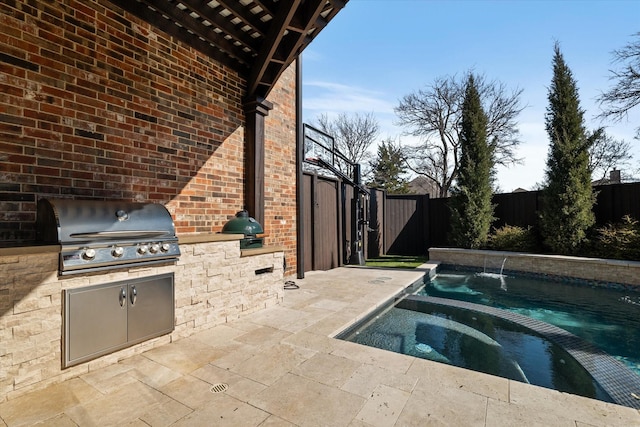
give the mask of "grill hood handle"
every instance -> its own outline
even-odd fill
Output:
[[[93,232],[73,233],[69,235],[72,238],[76,238],[80,239],[87,238],[101,238],[114,239],[134,237],[156,237],[163,236],[167,234],[167,232],[163,230],[143,230],[139,231],[135,230],[127,230],[123,231],[103,231]]]

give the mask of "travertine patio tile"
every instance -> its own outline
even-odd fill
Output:
[[[292,333],[267,326],[262,326],[235,338],[236,341],[251,345],[259,348],[273,345],[278,343]]]
[[[212,385],[205,381],[190,375],[185,375],[161,388],[160,391],[168,396],[172,399],[191,409],[198,409],[213,404],[223,394],[219,393],[214,393],[211,391]]]
[[[337,345],[337,341],[326,336],[314,334],[306,331],[300,331],[284,339],[282,342],[290,345],[324,353],[329,353],[335,349]]]
[[[39,422],[32,425],[32,427],[77,427],[77,424],[65,414],[61,414],[53,418]],[[5,426],[7,425],[0,421],[0,426]]]
[[[409,398],[396,424],[403,427],[408,426],[442,425],[453,426],[474,426],[485,427],[485,418],[488,398],[465,390],[446,387],[436,384],[426,384],[423,388],[419,382]]]
[[[293,321],[289,323],[280,325],[279,329],[294,333],[302,331],[312,326],[326,318],[335,314],[336,313],[326,310],[309,307],[305,308],[305,309],[298,311],[298,317]]]
[[[356,319],[349,315],[344,315],[341,313],[335,313],[334,315],[328,316],[322,319],[305,329],[305,331],[325,336],[332,336],[345,329],[355,321]]]
[[[103,396],[100,392],[78,377],[62,383],[50,386],[42,390],[33,392],[0,404],[0,417],[10,426],[29,426],[38,422],[55,418],[69,408],[81,403],[86,403]]]
[[[181,374],[154,361],[142,355],[137,355],[120,361],[121,365],[130,367],[131,369],[127,371],[128,375],[156,389],[161,387],[170,382],[175,380],[181,376]]]
[[[339,311],[344,308],[348,306],[347,302],[331,299],[324,298],[319,300],[309,307],[317,308],[330,311]]]
[[[203,366],[220,354],[220,350],[205,344],[196,339],[190,338],[184,338],[173,343],[151,349],[142,355],[181,374],[187,374]]]
[[[269,417],[269,413],[263,411],[251,405],[249,405],[225,394],[221,394],[214,404],[209,405],[191,413],[174,424],[175,427],[184,427],[188,426],[199,427],[205,426],[226,427],[240,427],[238,426],[248,427],[259,426]]]
[[[343,390],[368,398],[379,385],[384,385],[408,392],[413,390],[418,380],[416,377],[388,370],[374,365],[362,364],[346,382],[341,387]]]
[[[139,420],[145,425],[155,427],[168,427],[174,425],[172,424],[194,411],[192,409],[172,399],[171,399],[161,405],[156,405],[147,412],[140,415]]]
[[[486,425],[494,427],[510,427],[514,426],[523,427],[546,427],[550,426],[561,427],[577,427],[573,419],[561,417],[555,414],[543,411],[493,399],[489,399],[487,408]]]
[[[346,341],[339,341],[337,348],[331,353],[337,356],[340,356],[366,364],[370,364],[384,367],[384,368],[395,372],[406,373],[413,362],[413,357],[362,345]]]
[[[137,379],[129,375],[129,371],[132,369],[129,365],[119,364],[107,366],[80,376],[81,380],[82,379],[102,393],[107,394],[129,384],[137,381]]]
[[[272,347],[265,349],[251,358],[235,367],[233,371],[240,375],[265,385],[271,385],[288,372],[307,359],[301,352],[294,347],[286,345],[277,345]]]
[[[233,370],[238,366],[254,356],[260,352],[259,348],[254,346],[234,341],[232,341],[223,346],[216,347],[217,352],[213,358],[212,356],[210,363],[216,366],[226,369]]]
[[[150,425],[145,422],[139,419],[137,419],[122,425],[125,427],[147,427]]]
[[[210,346],[214,347],[226,345],[228,342],[233,340],[237,337],[246,333],[245,331],[228,324],[221,324],[197,333],[190,337]]]
[[[365,402],[363,398],[294,374],[287,374],[250,401],[251,404],[298,426],[329,426],[334,427],[347,426],[360,410]]]
[[[251,316],[251,321],[257,324],[270,327],[276,329],[281,329],[282,325],[285,325],[296,322],[299,318],[301,313],[300,310],[297,310],[281,306],[277,306],[261,312],[256,313]]]
[[[274,415],[270,415],[259,427],[296,427],[295,425]]]
[[[266,386],[225,369],[211,365],[207,365],[195,371],[191,375],[203,380],[212,385],[221,383],[229,385],[225,393],[242,401],[246,402],[266,388]]]
[[[557,391],[512,381],[510,389],[510,402],[522,407],[552,414],[588,424],[614,426],[640,426],[640,411],[634,409]]]
[[[166,395],[139,382],[129,384],[118,390],[86,403],[79,404],[65,411],[68,416],[79,426],[118,426],[129,423],[155,408],[167,404],[170,400]]]
[[[361,363],[341,357],[323,353],[319,353],[294,368],[293,373],[316,381],[330,386],[339,387],[347,381],[361,365]]]
[[[503,378],[461,368],[441,363],[420,359],[416,359],[406,374],[416,376],[422,380],[417,384],[428,384],[432,387],[448,387],[468,391],[498,400],[509,401],[509,380]]]
[[[393,427],[411,394],[408,392],[384,385],[379,385],[373,392],[359,413],[356,418],[373,426],[378,427]]]

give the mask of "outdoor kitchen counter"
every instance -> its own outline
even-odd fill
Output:
[[[245,236],[240,234],[204,233],[195,233],[191,234],[178,235],[179,244],[190,244],[241,240]],[[42,253],[60,253],[60,245],[28,245],[26,246],[18,246],[0,247],[0,256],[11,256],[30,255]],[[280,246],[270,246],[262,248],[246,249],[241,250],[243,256],[257,255],[266,253],[283,252],[284,248]]]
[[[0,256],[11,256],[30,255],[42,253],[60,253],[60,245],[31,245],[29,246],[22,246],[0,247]]]
[[[242,240],[245,236],[242,234],[209,233],[208,233],[195,233],[191,234],[178,235],[179,244],[186,244],[205,243],[212,242]],[[241,249],[241,257],[258,255],[278,252],[284,252],[285,248],[281,246],[267,246],[259,248]]]

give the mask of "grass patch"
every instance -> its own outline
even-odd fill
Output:
[[[365,261],[366,266],[374,267],[397,268],[415,268],[428,261],[428,256],[410,256],[388,255],[377,258],[370,258]]]

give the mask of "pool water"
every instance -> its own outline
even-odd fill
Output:
[[[342,338],[354,342],[421,358],[453,365],[536,385],[610,402],[611,398],[607,394],[578,362],[562,348],[523,326],[486,314],[453,307],[432,304],[422,301],[409,301],[404,300],[361,327]]]
[[[514,312],[546,322],[571,332],[594,345],[620,361],[640,376],[640,292],[600,287],[554,280],[547,280],[507,275],[449,271],[441,271],[417,294],[453,299],[486,305]]]

